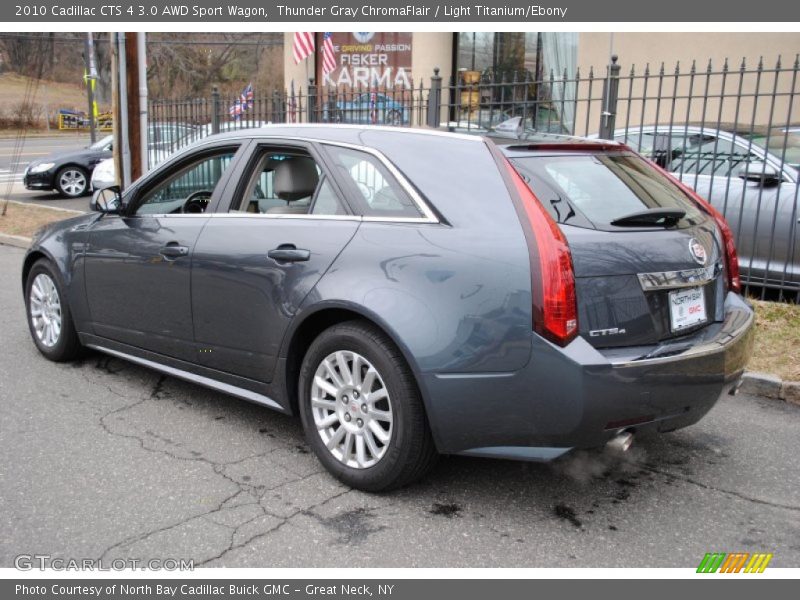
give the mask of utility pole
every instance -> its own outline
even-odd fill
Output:
[[[142,163],[142,154],[143,134],[146,135],[146,131],[141,131],[139,81],[139,62],[145,58],[139,56],[139,48],[136,32],[125,32],[125,54],[124,59],[126,63],[125,82],[127,93],[127,134],[131,168],[130,177],[131,182],[137,179],[145,172],[147,165]],[[146,148],[146,139],[143,144]]]
[[[95,143],[97,139],[96,124],[97,126],[97,109],[94,94],[94,89],[97,76],[97,72],[94,54],[94,49],[93,34],[87,31],[84,50],[85,72],[85,78],[87,89],[88,110],[89,118],[91,143]]]
[[[143,173],[149,171],[148,140],[148,135],[149,131],[148,122],[148,97],[146,53],[146,33],[142,32],[137,32],[137,43],[138,65],[137,73],[138,85],[139,111],[140,153],[141,168]]]

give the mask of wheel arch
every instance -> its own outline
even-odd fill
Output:
[[[39,248],[35,250],[30,251],[24,258],[21,277],[21,282],[24,291],[26,285],[29,273],[33,266],[38,260],[43,258],[48,260],[53,263],[58,270],[58,263],[46,252]]]
[[[433,435],[435,444],[439,447],[436,431],[429,417],[429,397],[418,367],[409,348],[401,342],[395,331],[379,316],[363,307],[346,302],[333,302],[316,306],[295,319],[290,330],[285,336],[281,356],[286,360],[283,374],[286,397],[289,407],[294,414],[298,414],[299,403],[298,382],[302,361],[310,345],[323,330],[342,322],[357,320],[370,324],[386,336],[399,350],[411,370],[426,413],[426,419]]]

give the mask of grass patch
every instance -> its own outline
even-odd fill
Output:
[[[0,217],[0,233],[20,236],[31,237],[35,231],[44,225],[57,221],[76,216],[80,214],[33,205],[9,202],[6,214]],[[0,213],[4,202],[0,201]]]
[[[800,305],[756,300],[751,300],[756,310],[756,334],[753,354],[747,366],[748,370],[757,371],[776,375],[788,381],[800,381]]]

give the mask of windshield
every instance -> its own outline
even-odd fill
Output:
[[[778,131],[772,133],[769,137],[762,134],[756,134],[748,136],[742,136],[751,140],[753,144],[767,151],[779,160],[783,157],[784,148],[785,146],[785,163],[797,168],[800,166],[800,133],[786,133]]]
[[[597,153],[554,156],[530,156],[513,158],[512,162],[553,217],[558,223],[608,230],[618,230],[611,222],[623,217],[650,209],[673,209],[685,212],[685,216],[678,221],[679,228],[695,225],[703,220],[702,212],[674,184],[638,156],[626,153],[612,154]]]
[[[89,146],[89,149],[96,150],[103,150],[112,143],[113,136],[109,135],[101,139],[93,144]]]

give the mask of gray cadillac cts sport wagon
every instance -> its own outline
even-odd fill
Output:
[[[626,448],[633,434],[671,431],[697,422],[739,379],[752,343],[753,312],[740,295],[736,252],[725,220],[693,192],[622,144],[557,137],[504,142],[436,131],[363,126],[279,125],[209,137],[172,157],[121,193],[112,188],[95,193],[94,212],[46,227],[36,235],[24,261],[22,277],[30,332],[37,347],[49,360],[67,361],[88,347],[300,417],[310,445],[329,472],[353,487],[373,491],[398,487],[422,476],[440,453],[546,461],[571,450],[610,443]]]

